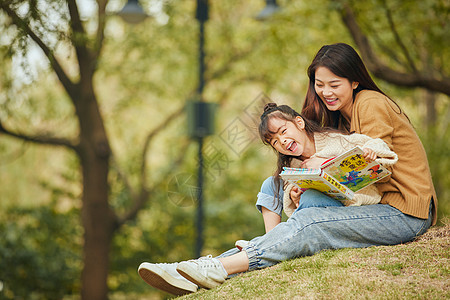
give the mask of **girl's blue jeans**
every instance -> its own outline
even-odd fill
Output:
[[[424,233],[430,227],[432,219],[431,206],[428,219],[421,219],[406,215],[397,209],[387,204],[377,204],[362,206],[350,206],[308,207],[297,211],[285,222],[279,224],[269,232],[250,241],[248,246],[242,250],[247,252],[249,263],[249,270],[264,268],[292,258],[312,255],[322,250],[346,248],[360,248],[381,245],[394,245],[407,242]],[[237,247],[222,254],[221,256],[228,256],[238,252]],[[319,197],[329,197],[323,194]]]

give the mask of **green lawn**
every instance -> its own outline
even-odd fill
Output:
[[[348,249],[324,251],[313,256],[287,261],[266,269],[245,273],[229,280],[221,286],[211,290],[201,290],[197,293],[178,298],[181,299],[372,299],[450,299],[450,224],[447,220],[444,226],[434,227],[414,242],[395,246],[372,247],[363,249]]]

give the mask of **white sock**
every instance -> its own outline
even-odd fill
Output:
[[[222,269],[226,275],[227,277],[229,275],[225,269],[223,265],[220,261],[221,260],[216,259],[218,258],[213,258],[214,261],[218,263],[219,263],[222,268]]]

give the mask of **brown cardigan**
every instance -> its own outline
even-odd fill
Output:
[[[383,195],[381,203],[390,205],[409,215],[424,219],[428,218],[430,200],[434,198],[433,221],[433,226],[436,222],[437,216],[437,199],[433,184],[425,150],[419,138],[407,117],[395,103],[385,96],[375,91],[363,90],[357,94],[353,106],[350,131],[367,135],[373,138],[382,138],[398,156],[398,161],[391,169],[392,173],[391,177],[376,185]]]

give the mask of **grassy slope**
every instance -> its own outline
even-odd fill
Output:
[[[361,249],[348,249],[324,251],[313,256],[300,258],[284,262],[269,268],[243,274],[229,280],[219,287],[211,290],[204,290],[178,299],[428,299],[450,299],[450,223],[443,226],[433,228],[417,240],[411,243],[394,246],[384,246]]]

